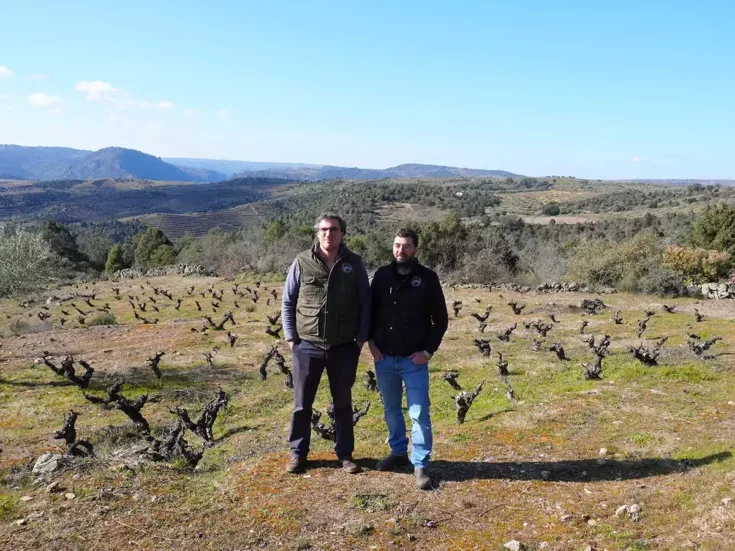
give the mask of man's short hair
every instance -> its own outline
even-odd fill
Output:
[[[418,247],[419,241],[419,237],[416,231],[408,228],[404,228],[397,231],[396,237],[407,238],[411,238],[413,242],[414,247]]]
[[[342,233],[346,233],[346,223],[341,216],[334,214],[330,213],[326,213],[319,216],[314,225],[314,230],[317,231],[320,223],[324,220],[328,219],[337,220],[339,224],[340,229]]]

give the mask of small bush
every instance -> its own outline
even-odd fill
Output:
[[[14,515],[17,508],[17,501],[16,497],[12,494],[0,493],[0,520],[4,520]]]
[[[8,327],[11,332],[16,335],[22,335],[40,333],[51,331],[53,330],[53,325],[46,321],[41,322],[37,321],[30,322],[23,319],[17,319],[9,323]]]
[[[89,326],[116,325],[117,323],[115,316],[111,312],[106,312],[96,316],[90,320],[86,321],[86,325]]]
[[[696,284],[720,280],[727,277],[730,267],[730,258],[729,254],[701,248],[691,248],[676,246],[669,246],[664,253],[664,258],[666,266],[681,273],[689,281]]]
[[[643,293],[656,295],[666,297],[677,297],[683,295],[685,291],[684,281],[681,274],[669,269],[661,268],[650,273],[639,281],[638,290]]]

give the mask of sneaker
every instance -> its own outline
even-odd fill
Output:
[[[350,474],[354,474],[361,473],[362,471],[361,467],[354,462],[351,458],[348,458],[339,460],[340,465],[344,471]]]
[[[417,467],[414,471],[416,482],[417,487],[422,490],[428,490],[432,488],[431,481],[428,475],[426,468]]]
[[[293,474],[299,474],[304,472],[306,464],[306,460],[298,457],[292,457],[289,461],[286,466],[286,472]]]
[[[396,467],[400,467],[405,466],[409,464],[409,460],[407,454],[401,455],[395,455],[391,454],[386,457],[380,461],[377,465],[377,471],[392,471]]]

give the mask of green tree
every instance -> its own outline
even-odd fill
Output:
[[[155,228],[149,228],[141,233],[136,235],[133,240],[135,244],[134,253],[134,260],[136,266],[148,268],[170,264],[175,261],[176,255],[172,244],[165,234],[159,229]]]
[[[105,265],[105,272],[110,274],[122,269],[129,267],[129,266],[125,261],[123,249],[122,245],[113,245],[109,252]]]
[[[173,265],[176,261],[177,257],[172,245],[159,245],[152,253],[148,261],[147,267],[151,268],[156,267]]]
[[[464,247],[468,234],[468,230],[456,214],[449,214],[441,223],[433,222],[420,228],[419,258],[424,264],[433,269],[438,268],[446,270],[451,270],[457,268],[464,251]]]
[[[289,229],[288,224],[281,218],[277,218],[267,223],[264,228],[264,238],[267,243],[275,243],[286,235]]]
[[[95,234],[84,236],[80,239],[80,250],[88,257],[91,264],[95,269],[102,270],[105,266],[110,250],[113,245],[112,239],[108,235],[101,233],[95,233]]]
[[[63,224],[53,220],[49,220],[44,223],[41,231],[41,238],[48,243],[53,253],[62,258],[68,259],[76,266],[89,260],[87,256],[80,251],[76,239]]]
[[[388,234],[371,233],[366,235],[354,236],[349,238],[347,244],[350,249],[361,256],[365,264],[369,268],[375,268],[388,263],[392,260],[392,249],[390,243],[392,237]]]
[[[690,245],[696,248],[713,249],[730,254],[731,261],[735,261],[735,207],[720,202],[716,207],[706,209],[695,224],[689,236],[688,241]]]

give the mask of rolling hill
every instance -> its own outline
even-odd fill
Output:
[[[0,176],[7,179],[46,180],[116,178],[131,178],[157,180],[203,182],[214,182],[224,180],[229,175],[202,167],[178,166],[167,163],[159,158],[134,150],[116,147],[105,148],[95,152],[61,147],[29,147],[14,145],[0,145]]]
[[[108,147],[95,152],[61,147],[30,147],[14,145],[0,145],[0,177],[8,179],[42,180],[97,179],[114,179],[127,178],[163,181],[204,182],[212,183],[232,178],[259,178],[312,181],[345,179],[360,180],[379,180],[393,178],[501,177],[517,177],[520,175],[502,170],[490,170],[419,164],[404,164],[384,169],[371,169],[300,163],[281,163],[185,158],[170,158],[164,159],[135,150],[118,147]]]
[[[376,180],[394,178],[436,178],[459,177],[518,177],[522,175],[500,170],[492,170],[476,169],[420,164],[404,164],[384,169],[364,169],[355,167],[323,166],[315,165],[289,168],[285,167],[275,167],[263,170],[258,170],[238,173],[235,177],[253,176],[284,179],[314,181],[340,179],[363,180]]]
[[[9,179],[54,179],[58,177],[60,171],[64,170],[69,164],[83,158],[92,152],[88,151],[61,147],[30,147],[0,144],[0,174]]]
[[[324,165],[319,165],[300,163],[258,162],[252,161],[228,160],[205,159],[192,158],[163,158],[164,161],[182,168],[186,167],[198,169],[204,169],[223,173],[227,178],[239,173],[249,173],[255,171],[265,171],[270,170],[320,168]]]
[[[203,169],[190,168],[186,169],[169,164],[157,157],[134,150],[116,147],[109,147],[85,156],[74,161],[61,172],[58,177],[62,179],[123,178],[139,178],[163,181],[211,181],[224,179],[224,175]]]

